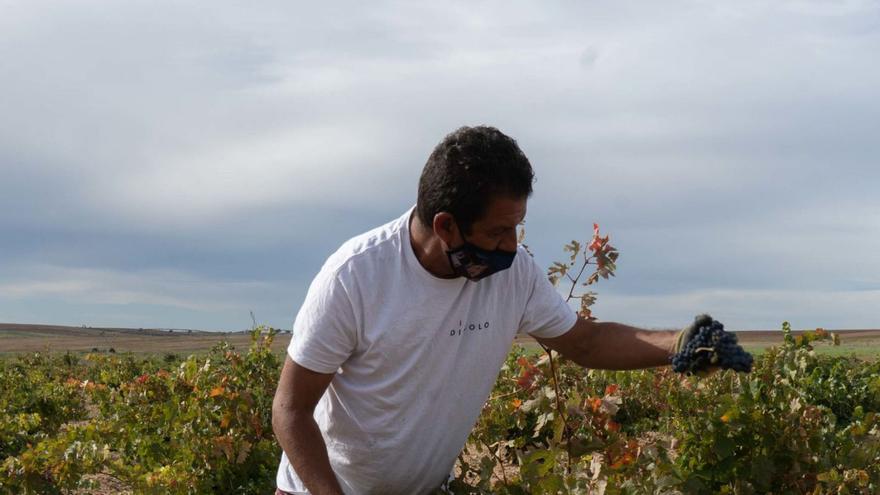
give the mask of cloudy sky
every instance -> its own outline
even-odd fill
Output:
[[[516,138],[537,172],[526,225],[527,241],[543,266],[562,256],[563,243],[589,237],[595,221],[621,252],[616,277],[598,284],[598,318],[652,328],[683,326],[698,312],[708,312],[732,329],[776,329],[787,319],[797,328],[880,328],[880,3],[873,1],[510,2],[310,2],[0,1],[0,322],[237,330],[249,327],[253,310],[259,323],[289,329],[310,281],[326,257],[346,239],[400,215],[414,203],[418,174],[432,148],[445,134],[462,125],[491,124]]]

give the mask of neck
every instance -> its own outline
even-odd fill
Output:
[[[448,279],[457,277],[450,266],[448,259],[441,241],[432,230],[423,225],[419,219],[417,214],[414,212],[410,219],[410,240],[411,246],[416,257],[420,264],[430,273],[439,278],[444,278]]]

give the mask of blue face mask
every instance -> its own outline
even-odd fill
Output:
[[[455,273],[472,281],[476,281],[508,268],[512,265],[517,251],[510,252],[502,250],[489,251],[472,244],[462,235],[463,245],[447,252],[450,264]]]

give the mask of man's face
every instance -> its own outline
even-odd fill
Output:
[[[527,198],[512,198],[504,196],[496,196],[491,201],[483,217],[472,224],[471,232],[465,234],[469,242],[483,249],[491,251],[500,250],[511,252],[515,252],[517,248],[517,226],[521,224],[525,218],[527,207]],[[456,247],[464,242],[459,232],[459,237]]]

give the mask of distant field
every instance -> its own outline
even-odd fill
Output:
[[[164,353],[176,353],[185,354],[209,350],[212,346],[221,341],[227,341],[238,349],[246,349],[250,343],[250,334],[243,332],[170,331],[154,329],[93,328],[21,324],[0,324],[0,356],[24,352],[50,351],[57,352],[90,352],[95,348],[104,353],[112,349],[116,352],[129,352],[141,354]],[[280,333],[275,338],[272,349],[283,355],[290,339],[290,334]]]
[[[880,355],[880,329],[856,330],[833,330],[825,329],[831,332],[839,334],[841,338],[841,346],[835,346],[824,342],[816,343],[815,348],[816,352],[827,355],[855,355],[864,359],[877,359]],[[761,353],[766,348],[781,344],[783,338],[781,330],[770,331],[762,330],[735,331],[740,344],[750,353]],[[537,344],[532,338],[517,338],[517,342],[529,348],[538,348]],[[794,336],[803,332],[793,331]]]
[[[855,355],[861,358],[874,360],[880,357],[880,330],[872,329],[870,330],[828,330],[839,335],[842,343],[838,346],[834,346],[828,343],[817,343],[814,347],[817,353],[836,356],[847,355]],[[746,331],[737,333],[740,342],[747,351],[753,353],[759,353],[768,347],[780,344],[782,340],[782,331]],[[796,335],[801,332],[792,332]]]
[[[178,353],[183,354],[206,351],[218,342],[225,340],[239,349],[246,349],[250,341],[249,333],[242,332],[169,331],[156,329],[92,328],[23,324],[0,324],[0,356],[24,352],[48,351],[61,352],[89,352],[96,348],[104,353],[112,349],[116,352],[129,352],[141,354],[166,353]],[[816,345],[817,352],[833,355],[856,355],[863,358],[874,359],[880,356],[880,329],[866,330],[829,330],[841,335],[841,346],[837,347],[822,343]],[[758,353],[767,347],[779,344],[783,340],[781,331],[750,331],[736,332],[740,342],[749,352]],[[291,338],[290,333],[278,333],[272,347],[278,354],[283,354]],[[528,347],[536,347],[535,341],[528,338],[521,338],[516,341]]]

